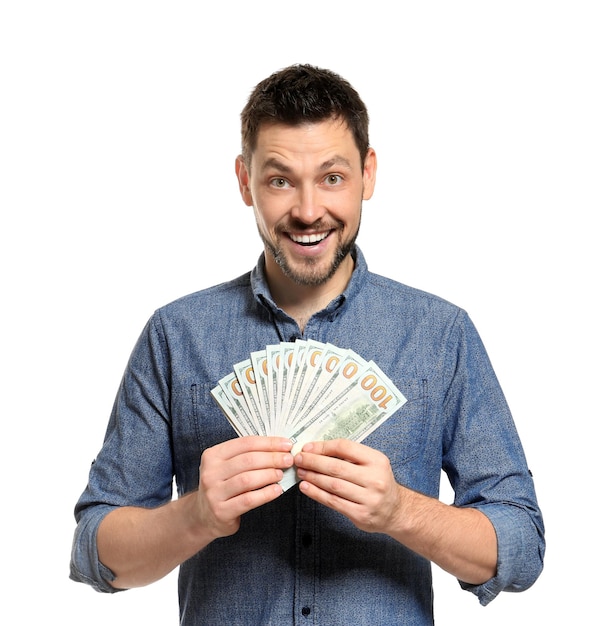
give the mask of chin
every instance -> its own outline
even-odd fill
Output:
[[[285,276],[297,284],[304,286],[319,286],[326,283],[336,272],[344,257],[340,258],[337,254],[332,260],[327,260],[312,258],[308,258],[299,263],[293,262],[288,262],[286,257],[282,254],[275,257],[278,264]]]

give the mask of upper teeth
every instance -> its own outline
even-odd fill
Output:
[[[307,235],[290,235],[292,240],[298,243],[315,243],[324,239],[328,234],[328,232],[322,233]]]

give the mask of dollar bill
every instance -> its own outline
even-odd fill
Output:
[[[313,388],[313,379],[317,374],[320,369],[322,356],[328,345],[314,340],[307,340],[300,371],[297,374],[296,387],[288,408],[288,421],[292,422],[296,419],[301,407],[304,407],[308,396],[311,392]]]
[[[232,426],[239,436],[245,436],[255,434],[251,429],[250,425],[243,419],[240,411],[236,408],[220,385],[219,384],[211,390],[211,394],[218,404]]]
[[[345,386],[337,386],[337,393],[330,396],[319,406],[310,413],[307,420],[304,420],[294,432],[288,435],[294,442],[293,453],[297,453],[307,441],[343,438],[361,441],[402,405],[406,400],[403,395],[372,360],[365,367],[351,368],[345,376],[341,374],[342,379],[348,380]]]
[[[268,389],[268,367],[267,354],[266,350],[262,350],[251,353],[251,358],[256,384],[257,394],[259,400],[261,416],[264,416],[267,426],[267,434],[274,434],[271,429],[270,418],[271,413],[270,404],[270,399]]]
[[[233,372],[223,377],[219,382],[219,386],[224,393],[227,401],[232,407],[234,411],[233,416],[238,416],[237,421],[246,428],[249,434],[258,434],[257,425],[253,420],[238,380],[235,373]]]
[[[249,358],[234,365],[234,370],[242,396],[248,408],[251,418],[252,423],[256,426],[256,432],[270,435],[268,423],[268,416],[263,416],[261,411],[259,395],[257,389],[257,383],[254,371],[252,360]]]

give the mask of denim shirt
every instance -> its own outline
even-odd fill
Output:
[[[112,508],[129,505],[153,508],[170,500],[174,478],[179,497],[197,488],[202,450],[237,436],[209,392],[238,362],[264,346],[303,337],[352,349],[367,360],[373,359],[405,395],[407,403],[362,442],[388,455],[398,483],[437,498],[442,468],[454,489],[456,507],[477,507],[492,521],[498,540],[497,576],[479,586],[459,583],[486,605],[503,590],[520,591],[530,586],[541,572],[544,552],[544,528],[533,484],[516,429],[484,347],[466,312],[439,298],[369,272],[361,251],[355,248],[356,267],[345,292],[310,319],[302,335],[296,322],[273,303],[265,278],[263,256],[251,273],[180,299],[156,311],[137,340],[117,395],[102,448],[91,468],[88,484],[75,508],[76,524],[70,576],[103,592],[116,591],[108,583],[114,576],[98,559],[95,534],[102,519]],[[431,563],[386,535],[360,531],[345,517],[305,497],[294,487],[272,502],[243,515],[238,533],[215,541],[181,565],[178,578],[181,624],[268,625],[398,624],[420,626],[433,623]]]

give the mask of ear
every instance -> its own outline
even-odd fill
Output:
[[[249,176],[248,169],[243,158],[240,154],[235,161],[235,172],[238,180],[240,192],[244,202],[248,206],[253,206],[253,200],[250,189]]]
[[[371,148],[369,148],[364,161],[363,174],[363,194],[362,196],[363,200],[368,200],[373,196],[376,179],[377,161],[375,150]]]

